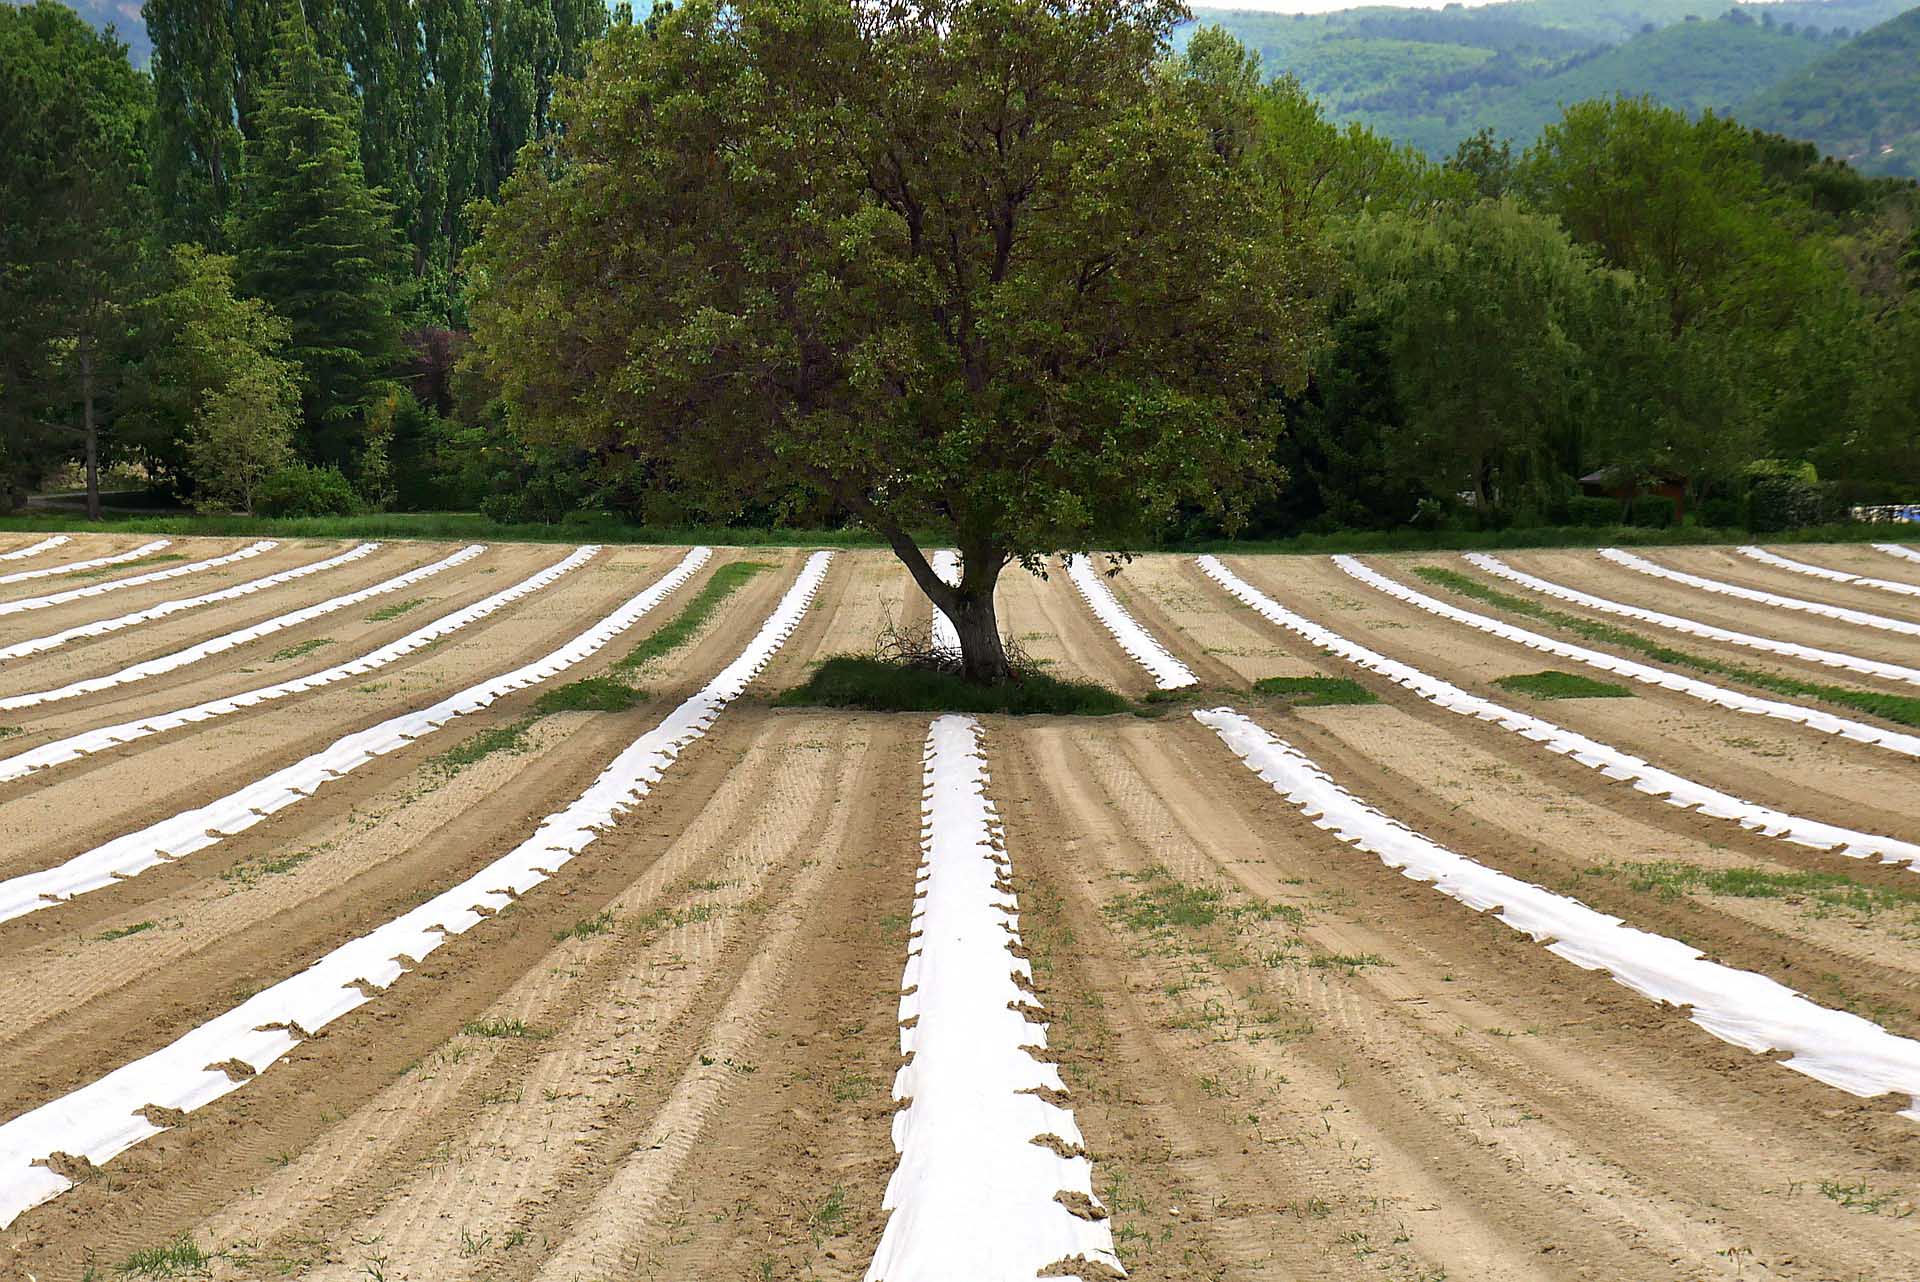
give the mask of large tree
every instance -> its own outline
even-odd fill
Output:
[[[297,9],[288,8],[278,27],[277,60],[260,96],[256,138],[246,145],[246,169],[231,235],[240,260],[242,288],[266,302],[291,328],[288,355],[301,369],[307,454],[321,462],[350,467],[375,385],[390,373],[399,356],[396,277],[401,269],[401,254],[390,205],[364,181],[351,101],[343,73],[321,58],[312,34]]]
[[[144,138],[149,98],[147,80],[130,66],[124,43],[95,31],[69,8],[47,0],[30,5],[0,7],[0,425],[8,442],[9,494],[18,494],[49,461],[77,456],[85,463],[89,517],[100,518],[98,471],[118,372],[126,309],[137,291],[147,204]]]
[[[521,164],[478,254],[475,345],[507,396],[515,426],[538,440],[620,449],[660,465],[715,512],[802,479],[879,531],[961,637],[965,675],[989,683],[1010,675],[992,601],[998,576],[1015,560],[1037,570],[1046,554],[1136,544],[1183,502],[1230,507],[1266,469],[1275,390],[1297,384],[1318,321],[1301,285],[1301,241],[1269,211],[1244,148],[1221,144],[1212,77],[1160,61],[1182,9],[1168,0],[950,0],[872,5],[845,0],[699,0],[643,28],[618,28],[602,43],[586,83],[563,98],[552,163]],[[921,533],[962,552],[961,582],[944,583],[922,554]]]

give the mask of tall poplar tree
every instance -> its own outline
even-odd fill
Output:
[[[254,140],[247,143],[245,171],[231,237],[241,259],[243,288],[288,321],[292,339],[287,353],[301,368],[305,450],[319,462],[351,466],[373,384],[387,374],[399,354],[396,278],[403,265],[391,205],[365,183],[352,103],[342,71],[321,59],[313,34],[296,8],[288,8],[277,29],[278,60],[262,90]]]

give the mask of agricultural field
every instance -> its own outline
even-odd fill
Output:
[[[1560,1280],[1920,1279],[1920,554],[1889,544],[1321,557],[1145,555],[1110,576],[1085,560],[1001,581],[1001,627],[1046,673],[1109,686],[1127,710],[1072,718],[859,712],[779,702],[829,656],[870,650],[885,627],[930,630],[930,605],[886,551],[71,536],[0,536],[0,1277],[446,1281],[1100,1279]]]

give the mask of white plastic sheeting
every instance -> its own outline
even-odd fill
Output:
[[[1920,550],[1898,544],[1876,543],[1872,545],[1876,550],[1896,557],[1912,561],[1920,561]]]
[[[460,716],[484,709],[508,693],[544,682],[591,656],[689,578],[710,555],[710,548],[696,548],[673,571],[560,648],[527,665],[464,689],[421,711],[405,713],[343,737],[327,747],[215,801],[115,839],[46,870],[0,880],[0,923],[90,892],[213,845],[314,794],[321,787],[442,728]]]
[[[262,540],[225,555],[120,579],[112,580],[45,596],[8,601],[0,604],[0,615],[41,609],[101,595],[122,589],[162,582],[249,559],[277,546],[276,540]]]
[[[0,585],[84,571],[133,561],[156,553],[170,545],[170,539],[157,539],[124,553],[72,562],[35,569],[10,573],[0,577]]]
[[[1920,596],[1920,586],[1853,574],[1788,558],[1755,546],[1739,546],[1736,551],[1764,564],[1792,572],[1828,581],[1857,586],[1864,586],[1902,595]]]
[[[379,547],[379,543],[363,543],[334,556],[205,594],[162,602],[143,610],[75,626],[61,632],[0,647],[0,661],[48,651],[75,639],[99,636],[158,620],[183,611],[239,598],[361,559]]]
[[[1920,686],[1920,669],[1730,630],[1599,597],[1517,570],[1489,554],[1467,553],[1466,560],[1482,570],[1548,596],[1594,610],[1663,627],[1689,635],[1825,666]]]
[[[1688,696],[1733,711],[1779,719],[1858,742],[1884,748],[1910,758],[1920,758],[1920,737],[1874,726],[1801,705],[1751,695],[1624,658],[1558,640],[1447,604],[1373,570],[1347,555],[1337,555],[1332,559],[1345,573],[1374,588],[1423,611],[1528,648],[1583,663],[1609,673]]]
[[[168,1045],[76,1090],[0,1125],[0,1228],[73,1185],[43,1164],[56,1152],[77,1156],[99,1165],[165,1129],[145,1112],[156,1107],[191,1112],[243,1086],[251,1076],[231,1074],[219,1065],[243,1064],[254,1073],[265,1071],[307,1037],[365,1003],[452,937],[464,933],[553,875],[643,797],[688,744],[701,737],[729,702],[740,694],[797,626],[824,575],[830,553],[816,553],[747,649],[703,689],[621,753],[573,803],[542,821],[531,837],[472,876],[401,916],[335,949],[301,972],[268,988]]]
[[[1639,758],[1538,717],[1507,708],[1372,651],[1285,608],[1239,578],[1211,555],[1197,558],[1203,571],[1263,616],[1342,659],[1380,675],[1446,710],[1495,724],[1617,781],[1630,782],[1635,789],[1677,807],[1738,823],[1744,828],[1813,848],[1913,867],[1920,858],[1920,844],[1845,828],[1748,802],[1652,765]]]
[[[1079,1194],[1097,1209],[1090,1166],[1073,1114],[1035,1092],[1067,1092],[1056,1067],[1038,1057],[1046,1044],[1046,1025],[1029,1021],[1031,968],[1015,951],[1021,941],[1001,826],[990,798],[979,726],[971,717],[948,715],[932,721],[925,747],[922,817],[923,872],[912,917],[918,945],[910,945],[899,1007],[902,1055],[911,1057],[895,1076],[894,1099],[911,1102],[893,1118],[892,1136],[900,1160],[884,1195],[888,1219],[866,1282],[1006,1282],[1033,1278],[1062,1261],[1085,1260],[1121,1270],[1107,1219],[1082,1220],[1058,1200],[1061,1193]],[[1048,1136],[1075,1154],[1064,1157],[1043,1141]]]
[[[10,561],[28,558],[61,546],[70,541],[68,536],[55,534],[36,543],[4,553],[0,553],[0,561]]]
[[[385,646],[319,672],[175,710],[67,736],[0,759],[0,783],[138,740],[351,678],[366,675],[459,630],[548,585],[591,558],[599,549],[590,545],[577,550],[563,560],[479,602],[442,617]],[[28,694],[16,698],[43,701]]]
[[[1912,623],[1866,612],[1772,593],[1671,569],[1617,548],[1604,548],[1598,554],[1615,563],[1644,574],[1706,591],[1776,608],[1806,613],[1856,625],[1920,637],[1920,623]]]
[[[1605,971],[1619,983],[1652,1000],[1688,1009],[1689,1020],[1718,1038],[1758,1054],[1780,1053],[1782,1066],[1857,1096],[1902,1095],[1908,1100],[1900,1115],[1920,1122],[1920,1044],[1856,1015],[1825,1008],[1767,977],[1714,962],[1680,941],[1640,930],[1574,900],[1497,871],[1443,847],[1360,801],[1334,782],[1300,751],[1229,708],[1195,711],[1196,719],[1213,729],[1236,755],[1323,830],[1478,912],[1490,911],[1504,924],[1545,944],[1549,951],[1585,969]]]
[[[961,644],[953,624],[944,611],[935,604],[932,609],[931,642],[936,649],[959,653]],[[959,553],[952,549],[941,549],[934,552],[930,558],[930,565],[936,575],[948,584],[957,584],[961,571]]]
[[[1198,684],[1195,675],[1140,626],[1115,597],[1102,576],[1093,570],[1084,556],[1069,556],[1066,560],[1068,576],[1092,610],[1124,650],[1153,677],[1158,688],[1165,691]]]
[[[41,705],[125,685],[179,669],[225,651],[414,584],[482,554],[486,545],[476,543],[434,562],[351,593],[344,594],[113,672],[102,676],[84,679],[56,688],[0,698],[0,712]],[[0,658],[12,657],[12,649],[0,651]],[[348,675],[343,666],[332,670]]]

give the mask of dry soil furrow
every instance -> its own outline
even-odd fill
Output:
[[[193,596],[321,558],[342,546],[334,542],[243,537],[178,539],[149,558],[72,574],[63,574],[0,587],[0,603],[69,593],[73,590],[114,583],[233,554],[261,541],[271,541],[276,545],[233,562],[158,581],[122,587],[36,609],[20,611],[0,617],[0,644],[36,637],[82,623],[141,609],[175,598]]]
[[[1097,682],[1134,697],[1154,690],[1153,680],[1102,631],[1082,628],[1079,620],[1088,610],[1061,566],[1053,562],[1044,581],[1016,565],[1010,566],[1000,583],[997,598],[1002,634],[1018,643],[1034,659],[1050,667],[1056,675]]]
[[[255,1190],[210,1218],[210,1243],[239,1258],[286,1259],[319,1241],[336,1244],[312,1278],[365,1276],[347,1244],[358,1242],[394,1276],[526,1277],[619,1168],[680,1072],[701,1056],[735,1095],[769,1084],[783,1094],[794,1085],[769,1062],[708,1055],[719,1010],[750,969],[768,929],[803,918],[817,922],[842,895],[819,896],[820,864],[836,865],[838,882],[879,858],[870,839],[883,814],[855,815],[849,798],[871,794],[878,757],[910,761],[911,743],[883,721],[756,716],[749,744],[690,827],[647,866],[627,866],[633,882],[588,921],[592,931],[562,939],[473,1020],[470,1030],[529,1028],[538,1037],[460,1035],[371,1099]],[[794,1176],[762,1153],[748,1158],[755,1173],[790,1194]],[[846,968],[832,963],[804,972],[844,997]],[[903,810],[894,827],[908,863],[890,870],[911,883],[910,815]],[[868,1160],[884,1166],[886,1110],[881,1108]],[[896,774],[910,788],[911,771],[897,761],[876,771]],[[673,1190],[677,1197],[710,1188],[704,1178]],[[875,1033],[884,1051],[893,1030],[884,1019]],[[729,1139],[743,1108],[729,1105]],[[874,749],[873,730],[896,743]],[[865,881],[838,889],[857,899]],[[697,1163],[721,1151],[700,1148]]]
[[[1697,590],[1627,569],[1589,552],[1501,552],[1499,558],[1522,571],[1608,599],[1739,631],[1907,666],[1920,666],[1920,654],[1911,638],[1799,612],[1783,611],[1726,596]],[[1816,667],[1808,671],[1826,674],[1828,680],[1856,680],[1854,674]],[[1688,646],[1718,644],[1675,633],[1665,633]],[[1721,652],[1727,657],[1756,654],[1752,651],[1726,646]],[[1472,572],[1465,561],[1454,561],[1454,568]],[[1786,662],[1765,656],[1771,662]]]
[[[167,1041],[232,1001],[300,968],[313,958],[472,872],[591,781],[617,751],[731,658],[791,580],[791,574],[766,574],[735,595],[700,640],[649,670],[658,698],[622,713],[560,713],[535,723],[521,751],[497,751],[451,775],[433,758],[466,737],[513,724],[529,711],[540,690],[518,692],[467,721],[479,723],[389,758],[384,770],[355,774],[303,804],[198,855],[0,928],[0,1016],[10,1033],[0,1052],[8,1116]],[[575,672],[585,675],[615,661],[624,648],[618,643]],[[675,595],[648,624],[655,627],[670,617]]]
[[[390,597],[377,598],[146,680],[11,713],[23,733],[6,741],[8,753],[97,727],[114,725],[327,669],[374,650],[526,578],[555,561],[551,549],[519,547],[493,550]],[[55,689],[70,681],[111,672],[144,659],[173,653],[203,639],[255,623],[252,609],[238,616],[239,602],[205,618],[215,625],[175,643],[129,650],[101,662],[91,655],[61,671],[42,671],[38,676],[12,683],[23,690]],[[386,563],[374,583],[441,557],[422,562]],[[343,593],[365,584],[342,586]]]
[[[1438,620],[1350,578],[1328,562],[1314,560],[1286,566],[1284,573],[1256,558],[1237,558],[1232,565],[1280,603],[1369,647],[1464,688],[1536,712],[1561,725],[1738,796],[1793,813],[1908,840],[1920,838],[1920,816],[1899,807],[1898,800],[1913,790],[1913,764],[1806,728],[1718,709],[1662,690],[1635,686],[1633,698],[1537,700],[1492,686],[1492,679],[1570,665],[1457,625]]]
[[[544,588],[360,680],[352,679],[80,759],[53,771],[50,780],[31,776],[0,786],[0,871],[9,875],[51,865],[112,838],[214,799],[330,744],[341,735],[431,703],[488,675],[503,673],[545,654],[595,623],[672,564],[668,552],[618,549],[603,553]],[[469,731],[477,719],[469,715],[399,755],[442,751]],[[286,832],[285,824],[298,825],[303,806],[296,806],[260,828]],[[618,573],[614,566],[638,563],[640,574]]]
[[[13,1232],[39,1256],[73,1261],[79,1245],[106,1241],[114,1250],[142,1235],[161,1238],[199,1221],[209,1205],[229,1202],[270,1164],[300,1150],[366,1098],[370,1083],[382,1083],[437,1047],[520,978],[554,945],[555,935],[605,907],[699,815],[738,757],[724,743],[727,722],[714,735],[691,746],[641,814],[629,818],[593,857],[570,865],[557,885],[528,896],[499,922],[452,941],[416,971],[431,984],[408,979],[386,998],[299,1046],[276,1071],[114,1163],[106,1173],[22,1220]],[[564,781],[539,793],[517,788],[512,807],[527,812],[514,823],[483,817],[466,832],[434,831],[433,840],[465,854],[456,877],[496,855],[551,809],[578,794],[611,755],[602,751]],[[335,915],[352,917],[305,951],[318,950],[423,898],[418,876],[400,876],[398,891],[370,904],[350,894]],[[737,622],[730,614],[685,656],[704,675],[738,650],[741,626],[749,634],[760,619],[760,614]],[[622,746],[665,709],[639,709],[615,737]],[[200,1014],[230,1006],[233,995],[223,990]],[[772,576],[776,598],[792,576]],[[263,981],[299,964],[293,957]],[[174,1161],[185,1162],[186,1176],[174,1177]],[[138,1052],[116,1048],[115,1063]]]
[[[1580,972],[1492,925],[1346,848],[1217,771],[1217,756],[1183,728],[1173,736],[1115,724],[1115,733],[1029,735],[1040,780],[1056,792],[1085,853],[1107,855],[1087,897],[1121,907],[1105,921],[1118,934],[1158,886],[1236,882],[1263,903],[1292,901],[1304,916],[1223,913],[1210,932],[1134,931],[1164,1038],[1176,1040],[1217,1113],[1241,1123],[1244,1144],[1306,1163],[1299,1194],[1332,1209],[1280,1221],[1307,1232],[1312,1251],[1384,1265],[1404,1276],[1541,1277],[1738,1277],[1740,1264],[1762,1258],[1782,1277],[1872,1276],[1912,1246],[1912,1228],[1889,1220],[1869,1226],[1812,1192],[1794,1202],[1785,1187],[1809,1170],[1854,1172],[1859,1158],[1823,1114],[1833,1095],[1747,1056],[1743,1072],[1720,1062],[1727,1048],[1599,977]],[[1171,874],[1159,883],[1141,877],[1156,862]]]
[[[82,636],[49,650],[0,663],[0,695],[8,696],[62,687],[73,681],[115,672],[132,664],[168,655],[205,641],[338,596],[349,594],[445,557],[465,545],[385,543],[357,560],[229,601],[192,609],[97,636]],[[271,652],[314,635],[330,635],[325,626],[354,619],[393,603],[417,597],[441,596],[453,576],[498,562],[498,549],[490,547],[487,555],[419,583],[414,591],[372,600],[358,608],[349,608],[252,644]],[[315,550],[311,559],[321,559],[354,546],[343,542]],[[239,653],[258,662],[263,657],[242,647]],[[38,638],[58,631],[50,628],[32,633]]]
[[[1912,622],[1920,622],[1920,599],[1856,584],[1839,583],[1773,566],[1738,553],[1734,548],[1709,547],[1639,549],[1639,554],[1665,567],[1785,597],[1813,601]],[[1790,547],[1780,550],[1780,555],[1795,557],[1795,550]],[[1913,637],[1907,636],[1909,653],[1917,647]],[[1851,627],[1857,633],[1867,629]]]
[[[1904,1032],[1920,1032],[1920,944],[1910,871],[1809,850],[1683,812],[1554,757],[1503,731],[1434,708],[1388,683],[1365,678],[1387,706],[1297,710],[1287,718],[1287,735],[1366,795],[1396,797],[1397,815],[1430,835],[1442,830],[1510,873],[1547,885],[1652,929],[1687,940],[1723,961],[1773,976],[1830,1005],[1854,1010]],[[1231,602],[1225,612],[1182,605],[1177,627],[1157,634],[1193,663],[1204,681],[1235,689],[1246,677],[1220,660],[1220,641],[1242,650],[1238,633],[1266,622],[1250,614],[1236,621]],[[1758,869],[1788,876],[1809,872],[1840,875],[1855,884],[1763,899],[1675,884],[1649,875],[1686,870]],[[1304,643],[1273,628],[1307,672],[1318,656]],[[1177,579],[1154,589],[1161,599],[1186,599]],[[1344,665],[1320,659],[1328,675],[1345,675]],[[1127,604],[1143,615],[1138,594]]]

